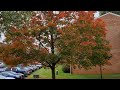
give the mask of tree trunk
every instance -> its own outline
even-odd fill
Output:
[[[51,53],[54,54],[54,42],[53,35],[51,35]]]
[[[100,65],[100,74],[102,80],[102,65]]]
[[[70,63],[70,74],[72,74],[72,65]]]
[[[55,66],[54,64],[51,68],[52,74],[52,79],[55,79]]]
[[[53,34],[51,34],[51,53],[54,54],[54,41]],[[52,72],[52,79],[55,79],[55,64],[52,64],[51,68]]]

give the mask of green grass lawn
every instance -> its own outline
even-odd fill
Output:
[[[57,76],[56,74],[56,79],[100,79],[100,75],[92,74],[83,74],[79,75],[81,74],[75,75],[77,74],[64,73],[62,70],[62,66],[60,65],[57,67],[56,68],[59,72]],[[42,68],[38,70],[33,73],[26,78],[27,79],[34,79],[33,76],[34,75],[39,75],[40,78],[38,79],[51,79],[52,75],[51,77],[51,69],[47,68],[47,69]],[[107,79],[120,79],[120,74],[107,74],[102,76],[104,77],[102,78]]]

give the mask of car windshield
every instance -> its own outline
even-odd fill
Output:
[[[3,69],[5,70],[5,68],[0,68],[0,70],[4,70]]]
[[[8,73],[16,74],[18,73],[16,73],[11,71]]]
[[[15,67],[19,70],[22,70],[18,67]]]
[[[13,73],[7,72],[5,72],[11,74]]]
[[[14,75],[8,72],[2,72],[2,74],[7,74]]]
[[[5,78],[5,76],[0,75],[0,78]]]
[[[29,69],[26,67],[24,67],[24,69]]]

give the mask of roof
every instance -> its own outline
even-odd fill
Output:
[[[100,18],[109,14],[120,17],[120,15],[110,12],[107,13],[102,15],[96,18]]]

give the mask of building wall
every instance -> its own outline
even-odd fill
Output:
[[[99,17],[103,20],[104,20],[108,29],[108,31],[106,37],[108,41],[109,39],[111,46],[112,44],[112,47],[111,52],[113,56],[110,61],[112,65],[106,65],[102,67],[102,70],[104,74],[115,73],[120,73],[120,16],[118,16],[111,14],[106,14],[108,15],[104,15],[103,17]],[[83,69],[75,68],[75,70],[72,66],[72,73],[75,74],[98,74],[100,73],[100,69],[97,65],[97,67],[93,67],[92,69],[88,70],[86,70],[82,68]]]

